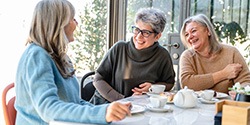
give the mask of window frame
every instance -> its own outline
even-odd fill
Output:
[[[119,40],[124,40],[126,36],[126,16],[127,0],[123,1],[124,0],[108,0],[108,9],[109,15],[108,13],[107,30],[107,45],[108,49],[112,46]]]

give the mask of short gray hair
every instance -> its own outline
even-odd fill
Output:
[[[135,19],[135,23],[139,22],[137,21],[142,21],[142,22],[150,25],[154,32],[159,33],[163,32],[163,31],[165,27],[166,22],[166,18],[164,12],[158,9],[154,8],[141,8],[141,10],[140,8],[136,14]]]

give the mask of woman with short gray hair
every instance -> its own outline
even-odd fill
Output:
[[[135,21],[134,22],[136,23],[140,21],[150,25],[151,26],[153,31],[157,33],[162,33],[164,30],[166,22],[165,14],[161,11],[157,9],[143,8],[142,9],[138,9],[140,10],[136,13]]]
[[[161,84],[166,86],[166,91],[171,90],[174,85],[175,79],[175,74],[171,58],[167,50],[158,43],[159,38],[160,38],[165,27],[166,19],[164,13],[158,9],[152,8],[144,8],[139,10],[136,14],[135,20],[135,24],[132,28],[133,36],[130,41],[126,42],[121,40],[116,43],[108,52],[103,59],[101,63],[96,71],[94,81],[94,85],[97,90],[91,100],[92,103],[96,104],[100,104],[115,101],[132,95],[136,95],[148,92],[148,89],[154,84]]]

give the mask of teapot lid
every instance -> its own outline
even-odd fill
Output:
[[[186,86],[180,91],[192,91],[194,90],[190,89]]]

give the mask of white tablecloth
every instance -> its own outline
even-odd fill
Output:
[[[192,108],[180,108],[176,106],[173,104],[168,104],[166,105],[171,107],[172,111],[162,112],[154,112],[150,111],[146,108],[147,109],[143,112],[134,114],[131,116],[129,116],[122,120],[118,122],[114,122],[110,124],[117,125],[214,125],[215,108],[215,104],[204,104],[198,101],[196,107]],[[141,96],[132,96],[118,101],[122,102],[126,102],[128,101],[134,104],[146,107],[149,103],[149,100],[147,95],[143,95]],[[67,123],[58,121],[54,121],[49,124],[51,125],[88,125],[86,124]]]
[[[119,125],[139,125],[137,124],[144,125],[213,125],[214,123],[215,108],[215,104],[203,104],[199,102],[197,102],[197,106],[193,108],[180,108],[176,106],[173,104],[166,104],[171,107],[172,111],[164,112],[153,112],[146,109],[146,111],[142,113],[134,114],[132,116],[128,117],[121,121],[112,123],[112,124]],[[131,97],[121,100],[122,101],[129,101],[133,104],[141,105],[146,107],[149,103],[149,100],[146,94],[142,96],[135,96]]]

